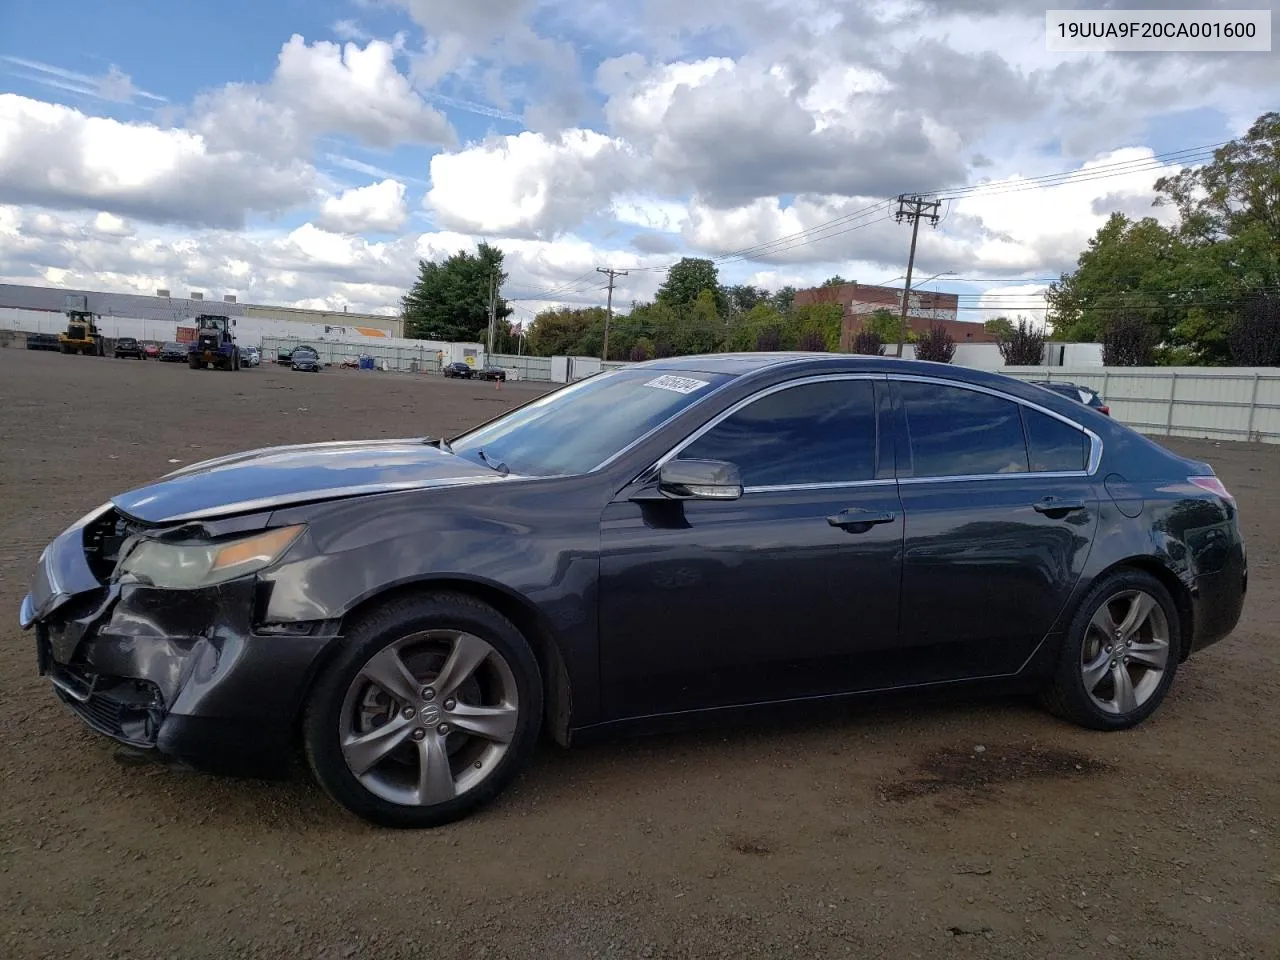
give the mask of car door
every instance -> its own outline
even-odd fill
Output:
[[[1019,669],[1050,630],[1079,579],[1090,550],[1098,520],[1099,504],[1090,470],[1100,451],[1097,439],[1073,421],[1046,409],[973,385],[903,376],[892,378],[898,426],[899,487],[905,516],[901,627],[903,648],[916,650],[922,682],[1012,674]]]
[[[712,420],[671,454],[682,459],[723,460],[738,466],[744,490],[740,500],[632,501],[654,483],[643,479],[621,491],[603,515],[599,620],[602,693],[608,719],[825,695],[879,683],[865,667],[876,652],[891,650],[896,640],[903,519],[895,484],[889,396],[883,377],[842,375],[808,378],[764,390]]]

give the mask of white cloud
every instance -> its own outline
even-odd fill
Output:
[[[271,86],[279,101],[303,117],[314,131],[346,133],[374,146],[390,146],[400,143],[452,143],[455,137],[446,119],[418,96],[394,64],[395,50],[391,43],[373,39],[363,49],[353,42],[341,46],[321,40],[309,46],[297,33],[282,48]]]
[[[588,130],[572,130],[555,137],[529,132],[493,139],[457,152],[437,154],[431,161],[432,188],[424,198],[443,226],[485,234],[553,236],[569,230],[608,209],[613,193],[631,183],[637,164],[626,142]]]
[[[403,227],[408,215],[405,200],[406,185],[393,179],[385,179],[379,182],[346,190],[340,196],[329,196],[322,204],[319,221],[320,227],[345,233],[359,233],[365,231],[393,232]]]
[[[924,189],[940,180],[951,183],[964,175],[957,157],[963,138],[949,126],[893,96],[893,86],[879,72],[838,63],[806,66],[745,57],[649,65],[633,55],[602,63],[596,81],[609,95],[604,111],[612,132],[630,140],[643,155],[652,158],[652,178],[660,189],[676,195],[694,191],[717,206],[733,206],[761,197],[789,193],[891,194],[904,188]]]
[[[396,47],[387,41],[371,40],[364,46],[318,41],[310,45],[296,33],[281,48],[273,77],[264,85],[234,83],[198,98],[193,109],[193,127],[219,146],[260,152],[273,156],[297,156],[309,151],[312,140],[322,134],[345,134],[371,146],[384,148],[404,144],[453,144],[457,138],[447,119],[412,89],[408,79],[395,65]]]
[[[303,163],[269,164],[235,151],[214,152],[202,137],[188,131],[87,116],[77,110],[10,94],[0,94],[0,202],[37,205],[58,209],[94,209],[151,220],[223,227],[241,227],[250,211],[275,214],[309,199],[315,172]]]
[[[689,216],[688,204],[664,200],[654,197],[636,194],[615,196],[612,202],[612,213],[615,220],[622,223],[665,232],[678,232]]]
[[[319,302],[360,312],[393,312],[417,273],[418,259],[441,259],[462,249],[474,250],[478,241],[469,234],[445,231],[408,235],[384,242],[371,242],[358,236],[333,232],[309,222],[285,233],[248,234],[225,231],[179,233],[141,225],[134,233],[98,229],[116,222],[97,215],[69,216],[58,212],[0,205],[0,282],[54,284],[133,293],[151,293],[160,288],[237,294],[242,301],[287,304]],[[554,301],[545,294],[563,290],[554,302],[593,303],[596,299],[595,267],[605,263],[634,272],[619,281],[614,301],[619,304],[653,295],[662,274],[651,269],[666,259],[602,247],[575,236],[553,242],[531,239],[505,240],[501,243],[510,280],[503,291],[527,311]]]

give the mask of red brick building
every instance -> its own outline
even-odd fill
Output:
[[[836,303],[842,306],[844,313],[841,332],[840,350],[850,352],[855,335],[862,329],[864,317],[879,309],[887,309],[897,317],[901,311],[902,288],[878,286],[850,282],[836,286],[812,288],[798,291],[794,300],[795,305],[814,303]],[[957,343],[993,343],[997,340],[978,323],[958,320],[958,295],[912,290],[908,302],[908,324],[912,332],[919,334],[940,323]]]

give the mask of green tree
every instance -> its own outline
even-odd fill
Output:
[[[771,303],[761,302],[754,307],[730,331],[727,348],[734,351],[753,351],[759,349],[759,342],[765,342],[782,344],[785,339],[783,329],[791,325],[790,318],[785,319]]]
[[[728,287],[725,292],[731,314],[740,316],[744,315],[760,302],[769,298],[769,292],[749,284],[743,284]]]
[[[900,331],[901,317],[888,309],[882,307],[863,317],[861,325],[862,330],[876,334],[880,339],[882,343],[892,343],[896,345]]]
[[[829,278],[822,283],[820,287],[835,287],[849,283],[850,282],[838,274]]]
[[[402,314],[406,335],[411,338],[455,341],[486,342],[489,319],[490,286],[495,277],[498,289],[508,277],[503,270],[503,251],[486,243],[480,243],[475,254],[462,249],[440,262],[420,260],[418,279],[402,299]],[[503,322],[513,311],[500,296],[497,301],[496,317]]]
[[[711,260],[685,257],[671,267],[657,294],[657,302],[672,307],[692,307],[702,290],[711,290],[716,300],[717,314],[727,314],[727,304],[724,300],[725,294],[719,284],[717,268]]]
[[[1012,322],[1006,317],[998,317],[985,321],[983,325],[986,332],[995,336],[998,342],[1002,339],[1008,338],[1013,333],[1014,329]]]
[[[1133,221],[1115,212],[1092,239],[1072,272],[1064,275],[1046,292],[1055,339],[1100,341],[1109,336],[1115,318],[1134,347],[1128,355],[1154,344],[1154,356],[1162,362],[1217,364],[1232,362],[1231,331],[1253,295],[1280,285],[1280,112],[1261,115],[1245,136],[1215,150],[1213,162],[1158,180],[1156,205],[1171,206],[1177,211],[1177,224],[1167,228],[1151,217]]]
[[[831,302],[821,302],[804,304],[793,308],[787,318],[788,325],[793,328],[799,337],[814,331],[821,336],[826,350],[834,352],[840,350],[841,333],[844,316],[844,310],[840,304]]]
[[[1191,258],[1189,250],[1176,234],[1151,217],[1134,222],[1118,212],[1111,215],[1079,257],[1076,271],[1064,275],[1046,291],[1050,322],[1056,339],[1071,341],[1100,341],[1110,316],[1119,310],[1134,310],[1145,313],[1150,324],[1165,339],[1171,337],[1173,326],[1183,314],[1175,298],[1184,268]]]
[[[1180,232],[1186,240],[1203,242],[1246,241],[1250,244],[1264,243],[1269,249],[1262,262],[1271,275],[1247,278],[1254,284],[1274,283],[1280,276],[1280,113],[1270,112],[1259,117],[1244,136],[1215,150],[1213,161],[1200,167],[1183,169],[1179,174],[1159,179],[1155,186],[1161,197],[1156,203],[1171,203],[1177,208],[1180,219]]]
[[[716,290],[703,288],[688,310],[680,311],[680,320],[672,331],[670,339],[678,355],[686,355],[713,352],[723,344],[724,329],[717,312]]]
[[[788,285],[781,288],[771,296],[772,303],[777,311],[784,314],[789,312],[792,308],[794,299],[797,292],[796,288]]]
[[[589,355],[598,356],[602,345],[606,310],[600,306],[581,309],[567,309],[545,310],[538,314],[528,335],[527,341],[530,354],[538,356],[569,355]],[[594,354],[590,349],[594,344]]]

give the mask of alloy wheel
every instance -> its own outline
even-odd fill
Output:
[[[349,686],[341,708],[339,733],[342,756],[354,776],[371,794],[391,803],[421,807],[445,803],[474,789],[496,770],[515,736],[520,704],[514,673],[504,657],[490,644],[471,633],[449,630],[430,630],[411,634],[382,648],[365,662]]]
[[[1153,595],[1141,590],[1129,589],[1113,594],[1096,611],[1090,621],[1081,650],[1081,674],[1086,692],[1097,707],[1110,714],[1128,714],[1141,707],[1155,694],[1169,665],[1170,647],[1169,623],[1163,608]]]

